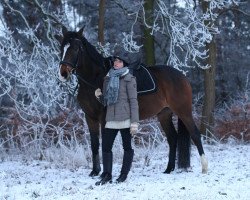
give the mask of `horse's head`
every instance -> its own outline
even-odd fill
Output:
[[[61,81],[67,81],[70,77],[72,73],[75,73],[80,83],[85,83],[94,87],[100,87],[102,84],[102,80],[108,71],[110,64],[109,58],[104,58],[96,49],[93,45],[91,45],[83,35],[83,28],[77,32],[73,32],[69,31],[63,26],[62,33],[63,31],[63,36],[61,44],[61,59],[59,71],[59,77]]]
[[[76,72],[77,68],[78,70],[80,60],[82,59],[81,54],[84,49],[83,48],[83,44],[82,42],[83,38],[82,33],[83,35],[83,28],[81,29],[77,32],[74,32],[68,31],[64,26],[62,30],[63,34],[63,38],[61,44],[61,60],[59,70],[59,76],[60,80],[64,82],[68,80],[70,77],[72,73]]]

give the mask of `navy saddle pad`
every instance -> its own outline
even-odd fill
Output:
[[[129,68],[131,74],[136,77],[137,85],[137,91],[138,95],[148,94],[151,93],[156,92],[157,88],[155,79],[154,77],[147,68],[146,66],[139,61],[136,61],[136,62],[129,64],[128,68]]]

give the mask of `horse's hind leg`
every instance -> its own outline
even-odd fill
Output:
[[[192,115],[185,116],[184,114],[184,116],[180,116],[180,117],[182,121],[185,125],[187,129],[188,130],[192,140],[196,146],[198,150],[200,157],[201,155],[202,172],[203,173],[207,173],[208,167],[208,163],[205,156],[201,140],[201,135],[193,119]]]
[[[190,135],[192,140],[196,146],[201,157],[202,170],[202,174],[207,172],[208,165],[204,152],[201,140],[201,135],[193,119],[192,112],[192,93],[190,85],[185,81],[184,81],[182,85],[179,85],[183,87],[182,88],[176,91],[183,91],[171,96],[174,99],[170,99],[169,103],[170,105],[171,110],[178,116],[185,126],[188,131]]]
[[[190,167],[190,154],[191,140],[190,135],[187,129],[179,117],[178,119],[178,140],[177,144],[178,156],[178,167],[184,169],[186,169]]]
[[[158,119],[163,129],[166,134],[167,139],[169,144],[169,159],[167,167],[167,169],[163,172],[168,174],[175,169],[176,152],[177,144],[177,133],[173,124],[172,119],[172,112],[169,108],[165,108],[158,114],[157,115]]]

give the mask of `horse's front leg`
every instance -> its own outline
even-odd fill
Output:
[[[90,134],[91,143],[92,157],[93,167],[91,173],[90,172],[89,176],[97,176],[101,170],[100,164],[99,151],[100,142],[99,141],[99,122],[88,117],[86,117],[86,122],[87,122]]]

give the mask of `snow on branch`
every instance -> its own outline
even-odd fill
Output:
[[[147,24],[145,17],[145,11],[142,5],[133,15],[135,15],[135,21],[132,25],[131,32],[128,34],[124,34],[123,44],[125,49],[130,52],[138,52],[142,46],[138,45],[135,41],[134,31],[133,31],[135,23],[138,21],[138,17],[140,10],[142,10],[144,21],[144,25],[151,30],[152,35],[157,32],[159,32],[163,35],[168,35],[170,38],[170,46],[168,58],[167,64],[172,66],[180,70],[184,73],[187,72],[186,68],[199,67],[205,69],[211,67],[201,62],[208,57],[208,52],[206,49],[206,45],[212,41],[214,35],[219,33],[219,29],[215,26],[214,21],[218,16],[218,10],[226,8],[239,3],[238,0],[205,0],[210,3],[208,9],[205,13],[199,8],[196,9],[193,0],[182,0],[185,4],[185,8],[178,8],[174,13],[171,9],[172,7],[166,4],[163,0],[156,0],[157,5],[154,11],[154,19],[152,24]]]
[[[211,19],[214,20],[218,17],[218,13],[213,12],[216,10],[221,10],[227,8],[228,8],[233,5],[238,5],[240,2],[240,0],[206,0],[204,1],[209,2],[209,9],[207,11],[208,17],[209,15]]]
[[[136,39],[137,36],[135,36],[134,31],[134,27],[136,23],[138,20],[139,15],[139,11],[143,6],[143,4],[141,3],[137,5],[137,11],[129,14],[130,16],[135,15],[135,18],[133,24],[132,24],[130,33],[127,33],[123,32],[123,36],[122,43],[125,50],[131,53],[138,53],[140,49],[143,45],[138,45],[136,41],[133,39]]]
[[[131,53],[138,53],[140,49],[142,46],[143,45],[138,45],[136,41],[132,38],[134,38],[134,32],[131,31],[129,34],[125,33],[123,33],[123,37],[124,36],[122,40],[123,46],[125,50]]]
[[[170,53],[168,61],[168,64],[171,65],[180,70],[182,70],[186,67],[194,67],[189,64],[191,59],[198,67],[206,68],[209,66],[202,66],[198,59],[205,59],[207,56],[207,52],[204,47],[205,47],[206,43],[210,43],[212,39],[212,33],[218,33],[218,30],[214,27],[207,27],[204,22],[204,18],[197,15],[196,11],[189,7],[185,7],[185,18],[183,22],[177,16],[170,14],[166,8],[166,6],[161,0],[158,3],[159,8],[159,12],[161,13],[163,21],[162,23],[167,27],[168,34],[171,38]],[[178,53],[181,51],[184,59],[179,58]]]
[[[206,59],[208,55],[208,51],[205,49],[206,45],[212,41],[213,35],[219,33],[218,28],[213,25],[215,24],[209,24],[208,21],[210,19],[215,19],[217,16],[214,10],[218,8],[219,9],[225,6],[225,1],[218,1],[214,0],[210,1],[210,5],[209,10],[205,13],[200,13],[198,9],[194,9],[193,1],[185,0],[186,5],[184,9],[184,18],[177,11],[175,14],[171,14],[167,6],[162,0],[157,0],[158,8],[157,12],[161,17],[161,22],[164,29],[160,29],[164,32],[165,31],[170,36],[171,42],[170,49],[170,53],[167,64],[171,65],[185,73],[185,68],[188,68],[197,66],[201,68],[207,68],[210,66],[202,64],[202,60]],[[159,31],[159,25],[155,26],[155,22],[152,31]]]
[[[110,54],[111,50],[110,43],[107,43],[103,45],[99,42],[95,45],[95,46],[98,52],[104,56],[104,57],[108,57],[111,56],[111,52]]]
[[[66,100],[65,96],[68,96],[65,91],[60,88],[62,87],[57,78],[58,68],[59,64],[58,53],[55,49],[42,43],[30,30],[20,31],[18,32],[33,41],[33,45],[30,52],[24,51],[21,44],[13,39],[11,31],[6,31],[5,38],[0,40],[0,98],[4,98],[8,97],[13,107],[8,109],[13,109],[12,114],[16,115],[15,119],[20,119],[21,123],[17,129],[17,134],[28,134],[35,135],[35,141],[39,141],[39,145],[43,141],[43,137],[46,132],[45,130],[50,126],[51,127],[50,121],[61,111],[65,109]]]

